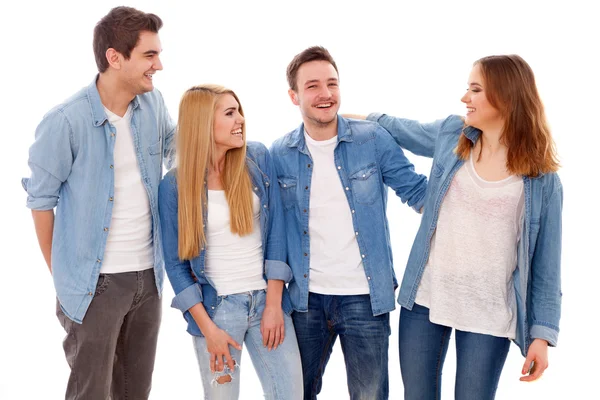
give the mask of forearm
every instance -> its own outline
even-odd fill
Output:
[[[37,210],[32,210],[32,215],[39,245],[47,265],[52,274],[51,257],[51,253],[53,236],[54,218],[54,210],[45,210],[41,211]]]
[[[284,287],[284,281],[279,280],[270,279],[267,284],[267,288],[266,305],[269,306],[276,306],[281,307],[283,287]]]
[[[188,310],[194,319],[204,336],[210,335],[210,332],[217,328],[218,328],[207,313],[203,303],[197,303]]]

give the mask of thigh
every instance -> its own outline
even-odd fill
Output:
[[[496,337],[489,335],[460,331],[456,330],[457,371],[455,390],[455,399],[460,400],[481,400],[494,399],[500,377],[510,346],[510,341],[506,338]]]
[[[410,400],[420,399],[425,400],[441,397],[441,389],[442,371],[448,347],[452,329],[448,327],[431,323],[429,319],[429,309],[414,303],[412,311],[401,307],[399,327],[399,350],[401,373],[404,387],[405,399]]]
[[[218,365],[218,369],[223,369],[214,373],[210,369],[210,358],[205,337],[194,337],[193,340],[202,380],[205,399],[231,399],[236,400],[239,396],[240,372],[242,351],[238,350],[231,346],[229,346],[230,353],[235,362],[235,367],[233,371],[230,371],[227,365],[222,365],[222,359]],[[220,300],[213,316],[213,322],[221,329],[225,331],[237,342],[243,346],[244,340],[248,325],[248,310],[244,295],[239,294],[233,295],[223,296]]]
[[[66,333],[63,345],[67,361],[71,369],[67,390],[66,398],[109,398],[116,347],[123,320],[133,299],[133,283],[115,280],[111,274],[101,274],[98,281],[94,297],[81,324],[75,323],[65,315],[57,301],[57,316]]]
[[[351,399],[387,399],[389,394],[388,361],[389,337],[391,331],[389,323],[389,313],[374,316],[371,307],[371,300],[369,295],[355,295],[351,296],[336,296],[332,306],[332,311],[335,330],[339,335],[347,371],[347,382]]]
[[[284,313],[285,335],[283,343],[273,350],[269,351],[263,344],[263,339],[260,329],[260,320],[252,324],[247,332],[245,344],[261,383],[266,400],[301,400],[303,396],[302,368],[297,340],[291,317]],[[262,300],[257,315],[261,319],[264,308],[264,292],[261,293]]]
[[[124,319],[117,344],[116,355],[113,372],[112,394],[115,399],[129,397],[136,399],[148,399],[150,392],[159,330],[161,318],[161,301],[156,287],[153,268],[144,271],[125,273],[137,281],[137,291],[131,308]]]
[[[292,316],[299,349],[301,358],[303,379],[304,383],[304,399],[316,399],[316,395],[320,392],[322,385],[322,377],[327,363],[331,354],[337,336],[329,324],[324,306],[326,296],[309,292],[308,312],[294,312]]]

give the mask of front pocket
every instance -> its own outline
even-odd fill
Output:
[[[376,164],[372,163],[367,166],[360,169],[349,176],[350,179],[355,201],[360,204],[367,205],[373,204],[379,196],[379,191],[380,183],[378,177]]]
[[[148,151],[150,155],[160,155],[161,153],[161,148],[162,142],[159,137],[159,141],[149,146],[148,147]]]
[[[296,203],[297,178],[288,176],[283,176],[278,178],[283,205],[285,210],[293,208]]]
[[[105,274],[100,274],[99,277],[96,288],[94,297],[98,296],[105,292],[110,282],[110,278],[109,275]]]

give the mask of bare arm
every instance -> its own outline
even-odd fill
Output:
[[[52,274],[51,257],[51,253],[53,236],[54,218],[54,210],[32,210],[32,215],[34,222],[37,237],[39,245],[50,272]]]

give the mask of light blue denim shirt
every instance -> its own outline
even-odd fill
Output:
[[[198,256],[190,260],[180,260],[178,253],[178,194],[175,168],[166,174],[159,187],[159,206],[161,222],[166,272],[175,294],[171,306],[183,312],[188,325],[187,331],[192,335],[203,336],[199,328],[188,310],[196,304],[202,303],[211,319],[224,296],[218,296],[215,286],[205,275],[205,259],[206,249],[202,248]],[[282,280],[287,283],[292,277],[291,269],[286,262],[286,254],[285,229],[278,184],[273,184],[275,177],[271,158],[267,149],[263,144],[256,142],[247,142],[247,166],[253,186],[253,190],[259,198],[261,207],[260,224],[264,262],[264,279]],[[290,315],[292,309],[288,292],[284,285],[282,300],[282,309]],[[204,220],[207,221],[207,212],[205,208]]]
[[[395,308],[394,293],[397,283],[393,267],[386,208],[388,191],[387,186],[391,187],[402,200],[418,211],[423,206],[427,182],[425,177],[416,173],[401,149],[379,125],[372,122],[348,119],[338,116],[337,146],[334,151],[334,158],[352,215],[352,220],[368,283],[373,314],[378,315],[391,311]],[[312,170],[312,160],[304,139],[304,123],[298,128],[274,142],[271,148],[284,205],[288,248],[288,261],[295,277],[289,284],[290,295],[295,310],[303,312],[308,310],[310,259],[309,217]]]
[[[534,338],[544,339],[553,347],[557,343],[561,310],[561,245],[563,192],[560,180],[555,172],[532,178],[523,176],[525,195],[525,215],[522,228],[522,238],[517,245],[517,265],[513,275],[517,306],[517,331],[515,341],[524,356]],[[463,164],[454,151],[463,132],[474,144],[482,132],[472,127],[465,127],[460,116],[453,116],[432,123],[422,124],[416,121],[392,117],[382,114],[371,114],[367,119],[376,121],[390,133],[399,145],[415,154],[433,158],[432,167],[422,220],[410,254],[397,302],[407,309],[412,309],[419,284],[429,255],[431,239],[435,231],[440,207],[450,184],[456,172]]]
[[[114,152],[116,129],[108,120],[96,86],[96,78],[91,84],[46,114],[36,130],[34,142],[29,151],[30,178],[24,178],[22,183],[28,194],[27,207],[33,210],[51,210],[56,206],[51,257],[52,273],[58,299],[65,314],[75,322],[81,323],[92,300],[98,279],[112,215],[114,190]],[[174,154],[173,140],[175,125],[169,115],[160,92],[155,90],[135,97],[131,103],[132,108],[131,129],[140,173],[149,198],[152,218],[152,235],[154,246],[154,266],[157,288],[161,294],[164,273],[158,214],[158,187],[162,174],[163,156],[169,166]]]

